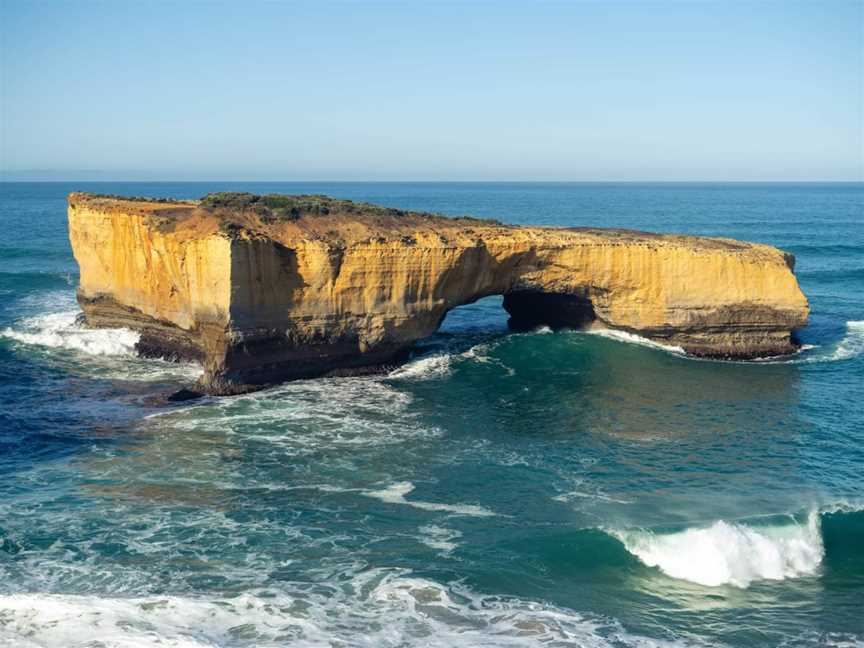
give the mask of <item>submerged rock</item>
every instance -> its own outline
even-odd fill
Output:
[[[489,221],[408,212],[319,196],[256,196],[249,194],[212,194],[199,201],[156,201],[75,193],[69,195],[69,233],[81,276],[78,298],[89,326],[128,327],[142,332],[138,348],[143,355],[202,361],[205,371],[196,389],[212,394],[238,393],[283,380],[366,372],[398,360],[414,342],[435,332],[449,309],[500,293],[514,327],[600,327],[628,331],[700,356],[746,359],[795,352],[794,330],[807,324],[808,304],[793,275],[794,257],[771,246],[731,240],[607,229],[520,227]]]

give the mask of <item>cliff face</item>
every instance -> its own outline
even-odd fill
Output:
[[[314,197],[272,197],[272,209],[252,196],[239,201],[150,202],[71,194],[69,198],[70,239],[82,274],[78,298],[90,326],[128,326],[143,332],[139,348],[143,354],[198,358],[206,365],[200,388],[211,393],[230,393],[281,380],[361,370],[393,361],[416,340],[434,333],[449,309],[488,295],[501,294],[514,326],[597,326],[625,330],[705,356],[744,358],[789,353],[796,349],[790,332],[805,325],[809,308],[792,272],[792,257],[770,246],[727,240],[610,230],[511,227],[487,221],[442,218]]]

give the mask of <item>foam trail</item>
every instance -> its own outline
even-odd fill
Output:
[[[678,346],[662,344],[641,336],[629,332],[611,329],[590,329],[586,333],[618,341],[647,347],[665,351],[677,355],[685,355],[684,349]]]
[[[463,535],[458,531],[441,527],[434,525],[427,525],[419,528],[419,531],[423,534],[420,537],[421,542],[429,547],[440,551],[439,555],[446,557],[450,555],[459,545],[454,541]]]
[[[820,351],[807,353],[816,349],[822,349],[821,345],[802,345],[795,357],[783,356],[777,356],[755,359],[755,361],[765,364],[817,364],[848,360],[860,356],[864,351],[864,321],[847,321],[846,326],[846,335],[834,346],[833,350]]]
[[[401,504],[424,510],[445,512],[457,515],[484,517],[494,516],[498,514],[476,505],[453,505],[419,501],[409,501],[404,497],[416,487],[409,481],[395,483],[382,490],[372,491],[363,491],[362,494],[391,504]]]
[[[436,354],[414,360],[399,367],[388,374],[388,378],[401,379],[425,379],[433,377],[447,376],[450,372],[451,355]]]
[[[140,337],[138,333],[127,329],[92,329],[84,327],[77,323],[78,311],[64,311],[34,316],[21,321],[21,329],[6,328],[0,332],[0,336],[26,344],[78,351],[91,355],[106,356],[134,356],[136,344]]]
[[[819,349],[819,345],[804,344],[793,356],[773,356],[744,361],[736,360],[709,360],[713,362],[730,362],[752,364],[803,364],[833,362],[851,359],[864,354],[864,321],[848,321],[846,325],[847,332],[833,350],[826,354],[821,353],[813,354],[808,352]],[[683,348],[676,346],[662,344],[635,334],[611,329],[591,329],[585,333],[619,341],[648,347],[687,357]],[[705,360],[700,358],[693,358],[697,360]]]
[[[788,524],[755,526],[719,521],[706,528],[689,528],[676,533],[661,534],[645,530],[607,531],[622,542],[627,550],[648,566],[657,567],[667,575],[707,586],[731,585],[743,588],[758,580],[779,580],[815,574],[825,556],[818,512],[813,510],[804,523],[793,522]]]
[[[564,503],[568,503],[576,499],[583,499],[599,501],[620,504],[633,504],[633,501],[610,496],[598,491],[593,493],[574,490],[552,497],[552,500]]]

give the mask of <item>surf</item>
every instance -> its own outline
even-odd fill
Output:
[[[824,563],[829,559],[825,538],[828,534],[836,551],[840,551],[839,545],[857,542],[855,530],[857,523],[853,520],[837,520],[838,516],[860,516],[863,507],[841,503],[813,509],[806,514],[734,521],[717,520],[712,523],[669,530],[635,528],[627,529],[603,528],[604,532],[619,541],[627,551],[644,565],[658,570],[670,577],[708,587],[730,586],[744,589],[759,581],[781,581],[790,579],[819,576]],[[845,538],[842,529],[848,530]]]
[[[28,648],[65,648],[90,645],[97,636],[101,645],[132,647],[171,646],[178,648],[224,648],[244,646],[319,646],[342,645],[375,647],[396,646],[432,648],[569,645],[603,648],[681,646],[685,643],[658,641],[626,632],[616,620],[593,614],[584,614],[547,603],[506,596],[489,596],[459,584],[444,583],[414,574],[409,570],[374,569],[347,574],[321,588],[292,584],[276,590],[251,590],[235,596],[199,597],[188,595],[113,596],[28,593],[0,595],[0,645]]]

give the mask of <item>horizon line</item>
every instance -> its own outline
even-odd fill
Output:
[[[220,178],[182,180],[160,178],[146,179],[98,178],[100,179],[78,177],[54,179],[12,179],[0,177],[0,184],[51,183],[67,183],[71,182],[149,184],[153,183],[176,184],[210,183],[215,182],[253,183],[364,184],[550,184],[722,184],[864,184],[864,177],[856,179],[757,179],[753,180],[729,179],[630,179],[575,180],[549,179],[482,179],[453,180],[437,179],[401,179],[397,180],[379,179],[256,179]]]

